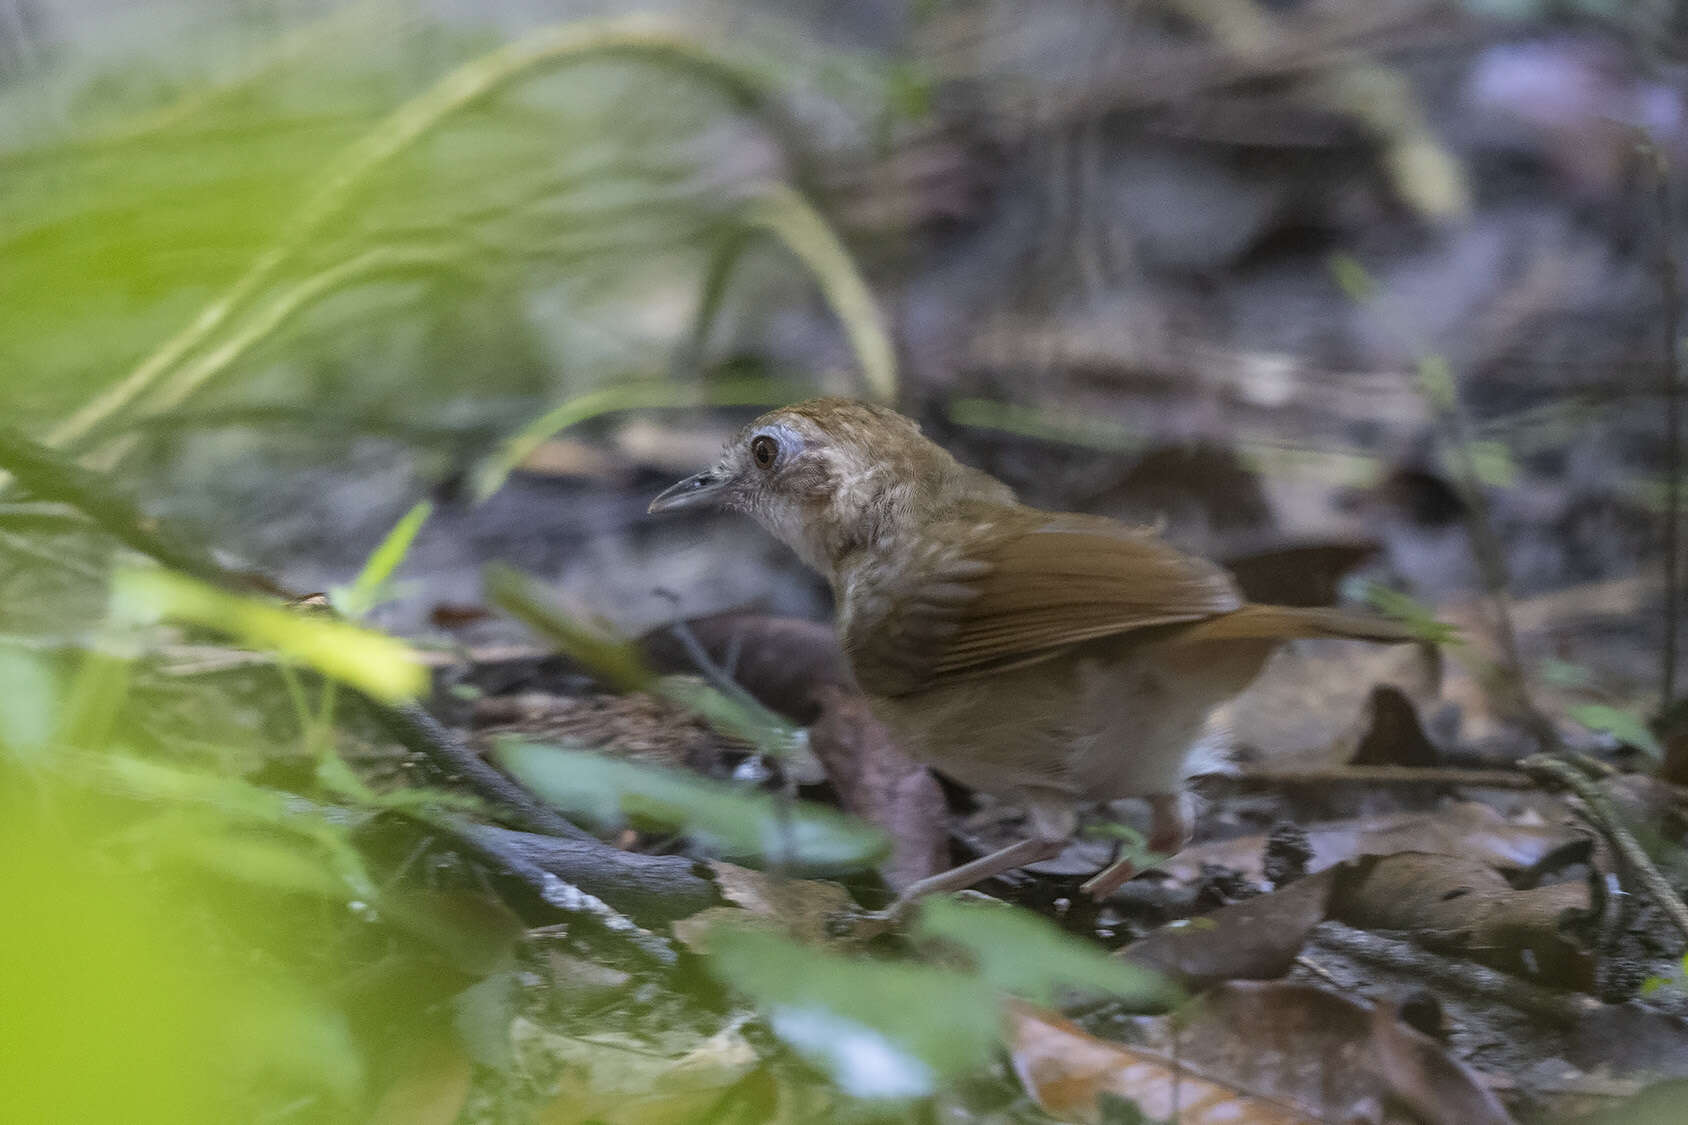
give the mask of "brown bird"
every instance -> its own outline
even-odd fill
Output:
[[[1074,830],[1079,802],[1148,797],[1154,817],[1148,846],[1173,853],[1188,841],[1189,823],[1182,796],[1187,769],[1217,707],[1247,686],[1279,639],[1334,636],[1392,643],[1415,639],[1401,624],[1342,611],[1247,604],[1223,568],[1174,549],[1152,533],[1101,517],[1039,510],[1019,504],[1008,486],[955,460],[906,418],[886,407],[827,397],[772,411],[745,427],[714,466],[664,490],[650,505],[651,513],[705,507],[745,512],[795,551],[832,584],[840,641],[862,690],[909,754],[968,786],[1021,801],[1028,811],[1032,838],[912,885],[898,906],[925,894],[960,889],[1006,870],[1054,857]],[[1135,873],[1122,859],[1084,885],[1097,898],[1110,893]]]

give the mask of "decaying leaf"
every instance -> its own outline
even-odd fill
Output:
[[[735,612],[690,619],[682,625],[710,661],[729,675],[762,704],[798,722],[811,723],[820,712],[819,688],[849,686],[853,681],[831,625],[790,617]],[[646,660],[660,672],[698,672],[696,662],[681,634],[681,626],[668,626],[645,633],[637,642]]]
[[[725,1114],[739,1096],[764,1103],[760,1108],[769,1109],[777,1093],[772,1089],[740,1088],[740,1084],[757,1072],[759,1057],[741,1033],[742,1016],[705,1039],[696,1037],[680,1052],[667,1045],[605,1032],[586,1039],[549,1033],[518,1017],[511,1035],[517,1046],[518,1065],[533,1073],[562,1067],[555,1095],[536,1117],[544,1125],[680,1125],[701,1120],[768,1120],[773,1115],[736,1117]]]
[[[781,877],[722,861],[710,861],[708,865],[722,898],[732,905],[712,907],[672,924],[675,937],[695,952],[708,952],[708,933],[717,925],[769,924],[770,928],[809,944],[821,944],[833,938],[832,919],[858,910],[845,888],[835,883]]]
[[[1464,802],[1433,813],[1410,813],[1305,825],[1314,852],[1308,871],[1317,871],[1361,854],[1384,855],[1402,851],[1417,851],[1466,856],[1507,872],[1531,867],[1551,852],[1579,837],[1567,827],[1510,821],[1494,808],[1477,802]],[[1260,834],[1192,846],[1158,866],[1174,878],[1188,883],[1201,877],[1202,864],[1219,864],[1241,872],[1253,881],[1264,881],[1263,858],[1267,836]]]
[[[1314,1125],[1319,1120],[1311,1110],[1261,1095],[1254,1095],[1189,1071],[1162,1055],[1095,1038],[1065,1019],[1027,1004],[1014,1004],[1008,1010],[1010,1058],[1017,1077],[1039,1106],[1061,1121],[1096,1122],[1103,1121],[1102,1097],[1108,1093],[1132,1103],[1146,1119],[1161,1121],[1177,1120],[1185,1125],[1216,1125],[1235,1122],[1250,1125]]]
[[[1206,915],[1162,926],[1120,951],[1121,958],[1157,971],[1187,988],[1199,989],[1219,981],[1234,979],[1269,980],[1283,976],[1290,968],[1313,928],[1326,918],[1331,891],[1342,868],[1331,868],[1277,891],[1224,906]]]
[[[895,892],[949,866],[947,810],[942,790],[928,769],[906,756],[894,742],[888,729],[872,714],[865,698],[852,689],[826,687],[819,689],[820,714],[810,729],[810,747],[825,769],[846,810],[881,828],[891,841],[891,856],[877,870]]]
[[[1492,1093],[1433,1041],[1400,1023],[1392,1013],[1317,988],[1281,983],[1230,983],[1213,988],[1185,1012],[1132,1022],[1145,1041],[1128,1046],[1097,1039],[1059,1018],[1022,1005],[1009,1010],[1014,1069],[1041,1106],[1068,1121],[1101,1121],[1100,1096],[1107,1092],[1129,1100],[1148,1118],[1201,1124],[1222,1122],[1444,1122],[1465,1125],[1501,1125],[1512,1120]]]
[[[1429,949],[1471,959],[1490,966],[1565,988],[1587,990],[1593,988],[1595,964],[1592,941],[1599,914],[1586,882],[1565,882],[1524,890],[1514,889],[1492,866],[1456,855],[1403,852],[1355,864],[1352,877],[1342,879],[1330,907],[1332,917],[1358,928],[1404,932]]]

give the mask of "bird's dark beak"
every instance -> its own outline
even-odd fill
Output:
[[[649,504],[648,512],[652,514],[689,509],[715,507],[726,489],[727,478],[716,469],[710,469],[685,478],[662,492]]]

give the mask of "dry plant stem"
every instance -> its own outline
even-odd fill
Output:
[[[1666,506],[1664,535],[1665,607],[1659,708],[1667,708],[1675,698],[1675,690],[1680,603],[1680,522],[1681,510],[1680,477],[1681,464],[1680,285],[1674,250],[1675,225],[1670,190],[1668,160],[1658,147],[1648,144],[1653,172],[1659,225],[1659,279],[1663,311],[1664,345],[1663,368],[1666,438]]]
[[[1601,1005],[1591,997],[1548,989],[1487,967],[1434,954],[1409,942],[1351,928],[1338,922],[1326,921],[1314,928],[1312,941],[1323,949],[1422,978],[1457,993],[1500,1002],[1516,1010],[1544,1020],[1556,1026],[1571,1026]]]
[[[595,838],[540,801],[511,778],[492,766],[416,702],[390,706],[364,699],[381,728],[405,747],[423,755],[448,775],[472,788],[475,792],[506,811],[512,822],[525,830],[549,836],[596,842]]]
[[[1567,788],[1581,799],[1585,816],[1604,833],[1650,897],[1684,937],[1688,939],[1688,908],[1631,833],[1624,826],[1596,781],[1564,760],[1538,754],[1525,759],[1520,764],[1521,768],[1542,781]]]
[[[539,31],[462,65],[431,88],[400,107],[342,156],[302,205],[276,242],[262,252],[227,291],[200,310],[199,314],[114,385],[55,428],[47,441],[60,446],[81,443],[148,392],[194,351],[207,344],[226,321],[280,275],[317,233],[351,207],[374,174],[452,117],[528,77],[588,59],[609,56],[642,58],[701,76],[742,106],[757,110],[792,160],[801,162],[800,134],[766,98],[759,75],[701,49],[692,35],[672,23],[641,15],[570,23]]]

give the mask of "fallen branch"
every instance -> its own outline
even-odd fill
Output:
[[[1568,789],[1581,799],[1583,813],[1608,839],[1649,896],[1684,937],[1688,939],[1688,908],[1629,830],[1625,827],[1596,781],[1567,761],[1554,757],[1538,754],[1522,760],[1519,767],[1540,781]]]
[[[567,839],[512,830],[455,816],[429,820],[432,826],[447,832],[484,862],[506,870],[534,886],[544,898],[545,873],[577,887],[646,924],[664,924],[719,904],[721,900],[712,880],[699,872],[699,865],[686,857],[650,855],[624,851],[595,839]]]
[[[1592,997],[1549,989],[1495,969],[1430,952],[1410,942],[1348,927],[1341,923],[1326,920],[1314,929],[1311,940],[1320,948],[1391,969],[1444,986],[1457,994],[1495,1001],[1560,1027],[1570,1026],[1603,1006]]]
[[[364,697],[371,714],[385,732],[407,748],[426,757],[454,781],[463,784],[500,809],[519,827],[545,836],[600,843],[480,756],[418,703],[406,703],[389,706]]]

